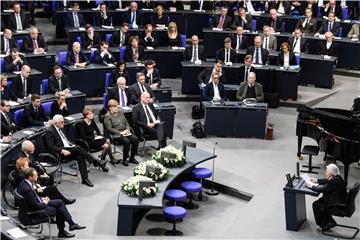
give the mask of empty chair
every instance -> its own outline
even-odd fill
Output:
[[[107,92],[107,88],[110,87],[110,79],[111,73],[106,73],[105,78],[105,89]]]
[[[344,27],[339,27],[338,37],[342,37],[343,35],[342,36],[343,28]]]
[[[41,93],[43,94],[47,94],[48,90],[48,79],[43,79],[41,85]]]
[[[181,35],[181,47],[186,47],[186,35]]]
[[[185,191],[188,195],[189,201],[186,205],[185,207],[188,209],[196,209],[200,207],[198,205],[193,203],[192,198],[192,193],[194,193],[202,191],[202,186],[199,182],[191,181],[186,181],[182,183],[181,182],[181,186]]]
[[[16,41],[20,51],[22,50],[23,44],[23,39],[20,39],[16,40]]]
[[[211,177],[212,175],[212,171],[210,169],[206,168],[194,168],[192,171],[192,176],[197,179],[200,179],[200,183],[202,186],[202,179]],[[201,201],[202,201],[202,191],[200,191],[198,195],[198,200]]]
[[[15,111],[13,115],[13,119],[15,123],[17,126],[21,126],[23,118],[23,115],[24,109],[20,109],[16,111]]]
[[[169,222],[173,223],[173,227],[172,230],[169,230],[165,232],[165,235],[170,236],[180,236],[184,234],[180,231],[176,229],[176,222],[182,221],[186,215],[186,209],[183,208],[178,206],[169,206],[171,207],[166,207],[164,210],[164,215],[166,220]]]
[[[320,169],[320,167],[316,167],[312,166],[312,156],[317,156],[319,152],[319,148],[318,146],[306,145],[305,145],[302,150],[300,154],[309,155],[309,165],[303,165],[304,168],[308,168],[308,170],[301,170],[301,172],[310,173],[318,174],[317,173],[319,172],[315,172],[311,170],[314,169]]]
[[[75,41],[80,43],[80,47],[82,47],[83,46],[81,38],[81,36],[76,36]]]
[[[252,30],[255,31],[256,31],[257,23],[257,21],[256,20],[252,20],[251,22],[252,26]]]
[[[106,42],[109,43],[112,36],[111,32],[110,34],[106,34],[105,39]]]
[[[59,51],[58,54],[58,61],[60,65],[66,65],[66,56],[67,52],[65,51]]]
[[[41,104],[44,109],[45,113],[50,116],[51,111],[51,107],[53,103],[54,102],[46,102]]]
[[[125,52],[126,48],[125,47],[121,47],[120,49],[119,60],[124,60]]]

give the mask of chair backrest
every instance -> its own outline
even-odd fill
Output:
[[[104,109],[107,109],[107,104],[108,100],[107,102],[108,97],[108,93],[104,93],[103,96],[103,105]]]
[[[83,44],[82,43],[81,36],[76,36],[76,42],[79,42],[80,46],[81,48]]]
[[[23,119],[23,115],[24,109],[20,109],[16,111],[15,111],[13,115],[13,119],[14,121],[17,126],[21,126]]]
[[[47,146],[45,142],[45,133],[44,133],[39,137],[35,138],[33,142],[36,147],[34,153],[34,159],[38,159],[39,154],[42,153],[48,153],[49,151]]]
[[[300,65],[300,54],[296,53],[295,54],[296,60],[296,64],[299,65]]]
[[[4,62],[4,58],[1,57],[0,60],[0,68],[2,72],[4,72],[4,68],[5,66]]]
[[[23,39],[20,39],[16,40],[16,41],[20,51],[21,50],[23,49]]]
[[[30,215],[26,214],[30,211],[30,208],[27,202],[24,198],[23,196],[18,193],[17,189],[15,189],[14,192],[14,196],[19,204],[18,217],[21,223],[27,226],[28,225],[32,225]]]
[[[13,190],[17,188],[18,186],[17,187],[16,182],[14,176],[16,172],[16,170],[12,170],[8,175],[8,179],[11,185]]]
[[[208,20],[208,26],[211,27],[212,27],[213,23],[213,18],[210,16]]]
[[[126,47],[125,49],[125,47],[121,47],[120,49],[119,60],[124,60],[125,54]]]
[[[58,54],[58,61],[60,65],[66,65],[66,56],[67,52],[65,51],[59,51]]]
[[[105,88],[106,90],[109,86],[110,88],[110,79],[111,73],[106,73],[105,78]]]
[[[343,27],[339,27],[338,37],[342,37]]]
[[[50,115],[51,111],[51,107],[53,103],[54,102],[46,102],[41,104],[44,109],[44,111],[48,114],[46,115]]]
[[[112,34],[106,34],[105,39],[106,42],[109,43],[112,36]]]
[[[347,217],[351,217],[353,213],[354,213],[356,209],[355,200],[360,188],[359,182],[356,182],[354,186],[350,189],[347,195],[346,206],[346,215]]]
[[[94,55],[95,51],[91,51],[90,54],[90,62],[93,63],[94,63]]]
[[[342,20],[347,20],[349,16],[348,14],[349,12],[348,8],[342,8]]]
[[[96,6],[100,5],[103,1],[104,0],[96,0]]]
[[[93,25],[93,26],[97,26],[96,21],[96,19],[94,15],[92,19]]]
[[[43,79],[41,85],[41,90],[42,94],[47,94],[48,90],[48,79]]]
[[[181,47],[186,47],[186,35],[181,35]]]
[[[255,19],[251,21],[252,26],[252,30],[255,31],[256,31],[257,21]]]

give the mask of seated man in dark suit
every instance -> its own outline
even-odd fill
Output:
[[[219,49],[217,52],[216,57],[216,61],[220,60],[226,64],[230,64],[236,61],[236,52],[231,46],[231,39],[228,37],[224,39],[224,48]]]
[[[222,29],[226,30],[231,29],[232,23],[232,17],[227,15],[228,14],[228,10],[226,7],[222,7],[220,16],[215,16],[214,19],[213,25],[212,27],[220,29]]]
[[[137,29],[142,27],[142,15],[140,11],[138,9],[138,5],[134,0],[130,5],[130,10],[124,14],[123,22],[124,22],[128,23],[130,28],[133,29]]]
[[[73,65],[76,67],[82,68],[86,67],[86,65],[90,63],[88,59],[85,54],[81,51],[80,43],[76,42],[74,42],[72,48],[72,50],[68,51],[66,57],[66,64],[69,66]]]
[[[120,47],[127,46],[129,42],[130,35],[128,32],[129,28],[129,24],[127,23],[123,23],[119,31],[114,32],[110,40],[110,46],[113,47]]]
[[[26,52],[38,54],[42,54],[48,50],[48,48],[42,36],[38,34],[38,29],[34,27],[33,26],[30,30],[30,36],[28,36],[24,39],[23,46],[24,52]]]
[[[10,54],[4,59],[5,65],[5,72],[20,71],[21,69],[24,65],[28,65],[28,63],[23,54],[20,54],[17,48],[11,48],[10,50]]]
[[[205,95],[204,97],[205,101],[216,101],[225,100],[225,89],[223,85],[219,80],[220,76],[216,73],[215,72],[212,76],[212,82],[208,83],[205,88]]]
[[[214,68],[207,68],[202,71],[198,76],[197,78],[199,82],[199,84],[204,85],[208,84],[208,83],[212,82],[212,77],[213,73],[217,73],[219,76],[219,80],[223,83],[225,83],[226,82],[225,77],[225,71],[223,71],[222,66],[223,68],[223,63],[222,61],[218,61],[214,64]]]
[[[127,47],[126,45],[125,56],[125,61],[128,62],[137,62],[143,60],[144,54],[144,47],[141,45],[139,45],[139,41],[137,36],[131,36],[129,39],[130,44]]]
[[[95,17],[96,21],[96,25],[99,26],[112,26],[112,17],[110,13],[108,12],[107,11],[107,6],[106,2],[102,2],[100,5],[100,7],[99,11],[96,15]]]
[[[33,187],[36,183],[38,179],[37,171],[33,168],[29,168],[25,170],[25,178],[20,184],[18,188],[18,192],[25,200],[28,204],[31,210],[43,210],[47,212],[51,216],[56,216],[57,227],[59,231],[58,236],[60,238],[68,238],[75,237],[75,235],[65,231],[65,221],[68,222],[70,231],[77,230],[86,228],[85,226],[81,226],[74,222],[63,201],[59,199],[50,199],[47,197],[40,198],[37,194]]]
[[[140,72],[136,74],[137,82],[138,83],[134,83],[130,88],[132,96],[132,102],[134,103],[138,103],[140,100],[141,94],[145,92],[149,93],[150,97],[150,103],[152,103],[155,101],[155,97],[152,90],[151,89],[150,84],[146,83],[145,80],[145,74],[141,72]]]
[[[261,84],[256,82],[256,75],[254,72],[250,72],[248,76],[247,82],[243,82],[241,83],[238,91],[236,96],[237,100],[242,101],[245,99],[248,99],[253,98],[257,100],[257,102],[263,102],[264,100],[264,96],[263,89]]]
[[[199,44],[199,40],[197,35],[193,35],[191,39],[191,45],[187,46],[185,50],[185,58],[186,60],[191,62],[204,61],[206,60],[206,57],[204,53],[204,46],[200,45]]]
[[[27,97],[31,94],[32,94],[33,89],[32,88],[32,80],[29,75],[30,75],[31,70],[29,66],[25,65],[21,67],[21,72],[13,81],[12,87],[13,91],[17,97],[17,98],[22,99]]]
[[[10,106],[8,101],[3,99],[1,101],[1,136],[8,136],[18,130],[18,126],[16,126],[10,113]]]
[[[190,8],[191,10],[195,10],[206,11],[215,10],[215,2],[211,1],[203,0],[200,0],[196,1],[191,1]]]
[[[276,51],[277,49],[277,38],[273,35],[275,34],[271,34],[271,28],[267,26],[264,26],[263,29],[263,34],[261,35],[262,43],[263,43],[262,47],[267,50],[270,51]]]
[[[291,48],[291,51],[295,53],[307,53],[308,51],[308,44],[306,39],[302,37],[302,31],[300,28],[296,28],[294,32],[294,36],[293,37],[289,37],[288,41]]]
[[[76,28],[80,27],[84,27],[85,25],[85,23],[84,18],[82,14],[78,13],[80,10],[79,4],[77,2],[73,2],[72,5],[72,12],[67,14],[65,24],[66,22],[66,27],[76,27]]]
[[[99,33],[94,31],[94,29],[92,25],[90,24],[86,24],[85,27],[86,32],[84,34],[83,33],[81,38],[83,43],[83,48],[86,49],[95,48],[99,47],[99,46],[101,42],[101,37]]]
[[[232,26],[232,29],[236,29],[240,26],[241,27],[245,30],[253,31],[250,17],[247,14],[246,16],[246,11],[245,9],[240,7],[239,9],[238,7],[238,16],[235,16],[234,19]]]
[[[23,119],[23,127],[42,126],[47,126],[51,124],[51,120],[47,113],[45,111],[41,104],[41,98],[38,94],[33,94],[31,97],[31,103],[24,108]]]
[[[2,38],[0,42],[1,42],[1,54],[8,54],[10,51],[10,49],[14,48],[18,49],[17,43],[15,39],[12,36],[12,31],[9,29],[4,29],[3,37]]]
[[[325,40],[327,41],[320,43],[320,53],[321,55],[336,56],[337,54],[337,44],[333,42],[333,34],[330,32],[326,32],[325,35]]]
[[[151,47],[153,48],[157,47],[158,44],[157,37],[156,33],[153,31],[153,27],[151,24],[147,24],[145,27],[143,32],[142,32],[140,37],[141,43],[144,47]]]
[[[329,0],[326,4],[323,11],[323,15],[321,16],[328,16],[329,13],[334,13],[335,17],[339,19],[342,19],[342,8],[339,3],[338,5],[336,2],[336,0]]]
[[[75,144],[69,140],[69,138],[63,129],[64,127],[64,120],[63,116],[59,115],[55,115],[53,118],[53,124],[47,130],[45,134],[45,141],[46,145],[50,152],[54,152],[58,154],[62,158],[67,158],[76,160],[78,164],[79,170],[82,180],[82,184],[90,187],[94,186],[88,178],[88,174],[85,159],[91,164],[102,169],[104,172],[108,172],[108,168],[106,166],[106,161],[104,160],[95,159],[93,156],[81,147]]]
[[[119,77],[117,80],[117,87],[116,87],[109,89],[108,94],[108,101],[112,99],[116,100],[119,104],[120,107],[128,106],[132,103],[131,92],[129,88],[129,87],[126,86],[126,79],[123,77]]]
[[[164,125],[158,118],[158,114],[153,105],[150,99],[151,99],[149,92],[143,92],[141,95],[141,99],[139,103],[134,106],[132,114],[132,120],[135,126],[135,132],[137,132],[137,136],[142,139],[141,132],[146,135],[157,136],[159,143],[158,149],[162,148],[166,146],[166,137],[164,129]]]
[[[12,31],[23,30],[30,27],[29,21],[28,20],[25,14],[21,9],[20,3],[16,2],[13,7],[14,11],[14,12],[9,14],[8,18],[8,22],[7,27],[11,29]]]
[[[249,48],[248,47],[248,37],[244,35],[243,34],[243,28],[240,26],[239,25],[236,29],[236,34],[233,35],[231,41],[232,39],[232,48],[236,50],[245,49]]]
[[[334,36],[338,36],[339,34],[340,24],[339,22],[335,22],[335,14],[332,12],[330,12],[328,16],[328,20],[327,21],[322,23],[319,29],[315,34],[314,36],[319,36],[320,34],[324,34],[327,32],[332,32]]]
[[[240,78],[238,82],[239,85],[242,82],[246,82],[249,74],[251,72],[255,72],[255,68],[253,67],[252,66],[252,59],[253,61],[252,55],[246,55],[244,59],[244,66],[240,67]]]
[[[262,48],[262,40],[260,36],[256,36],[254,39],[254,42],[255,46],[252,46],[248,48],[247,54],[251,54],[249,55],[253,56],[253,63],[255,64],[259,64],[264,65],[268,63],[268,57],[269,53],[267,49]]]
[[[154,60],[145,60],[144,65],[145,65],[145,69],[142,71],[145,75],[145,83],[148,83],[152,89],[154,88],[158,88],[161,84],[161,78],[159,70],[155,68],[155,64]]]
[[[99,49],[96,50],[94,54],[94,62],[96,63],[111,64],[115,64],[115,59],[113,55],[109,50],[109,46],[107,42],[103,41],[102,41],[100,45]]]
[[[278,32],[283,31],[283,23],[282,19],[278,17],[276,9],[271,9],[270,12],[270,19],[268,21],[267,25],[273,28],[275,32]]]
[[[330,164],[326,166],[325,177],[324,179],[309,178],[311,180],[306,182],[306,185],[313,190],[320,193],[324,193],[322,197],[313,203],[313,210],[316,223],[323,231],[327,231],[336,226],[336,221],[331,217],[329,206],[337,204],[346,204],[346,195],[347,197],[346,183],[340,175],[340,172],[338,168],[335,164]]]
[[[63,72],[60,66],[59,65],[55,65],[52,70],[52,74],[48,79],[48,93],[51,94],[55,94],[56,92],[63,91],[67,94],[69,94],[70,90],[69,80],[67,76],[63,74]]]
[[[303,19],[299,19],[298,24],[297,22],[296,28],[300,28],[301,29],[303,33],[310,34],[314,34],[316,30],[317,26],[317,22],[315,18],[312,17],[313,13],[311,8],[307,8],[305,11],[305,18]]]
[[[360,12],[358,15],[358,23],[353,24],[350,31],[349,32],[347,36],[349,38],[353,39],[360,38]]]

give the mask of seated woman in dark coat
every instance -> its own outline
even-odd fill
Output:
[[[152,18],[152,22],[151,23],[154,27],[162,29],[168,26],[169,22],[169,17],[166,15],[164,15],[164,10],[163,6],[159,5],[158,5],[155,10],[155,14]]]
[[[114,87],[118,86],[117,85],[117,80],[119,77],[123,77],[128,81],[129,81],[128,77],[129,75],[127,70],[126,69],[126,62],[122,60],[119,60],[116,65],[116,69],[115,69],[111,72],[110,79],[110,85]]]
[[[285,42],[283,44],[282,42],[281,48],[280,46],[281,51],[279,54],[278,61],[278,65],[285,67],[288,67],[292,65],[296,65],[296,57],[294,53],[292,52],[290,52],[290,47],[289,43]]]
[[[168,32],[166,36],[167,36],[167,45],[171,47],[180,47],[181,45],[181,37],[177,30],[177,26],[175,22],[170,22],[168,28]]]
[[[59,93],[56,93],[56,100],[54,100],[51,106],[50,116],[51,118],[57,114],[59,114],[65,117],[69,115],[69,113],[66,102],[66,97],[65,93],[61,92],[57,92]]]

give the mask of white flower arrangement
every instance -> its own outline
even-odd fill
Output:
[[[170,167],[168,168],[175,167],[181,167],[185,165],[186,164],[186,160],[183,151],[178,149],[171,145],[169,145],[163,148],[162,148],[155,153],[152,157],[152,159],[158,162],[162,161],[161,160],[161,152],[163,151],[175,154],[176,156],[176,158],[170,158],[165,157],[162,163],[165,167]]]
[[[158,168],[162,169],[161,170],[159,174],[155,172],[149,172],[150,178],[155,181],[162,181],[167,179],[169,172],[169,170],[161,164],[154,160],[147,160],[149,161],[142,162],[137,165],[134,170],[134,176],[139,176],[137,175],[146,176],[146,166],[150,166]]]
[[[129,177],[125,182],[124,181],[121,188],[128,196],[133,197],[137,197],[139,194],[139,182],[142,181],[152,181],[152,179],[144,176],[131,176],[133,177]],[[155,182],[155,187],[144,187],[143,190],[143,196],[146,197],[150,197],[155,195],[158,190],[156,183]]]

